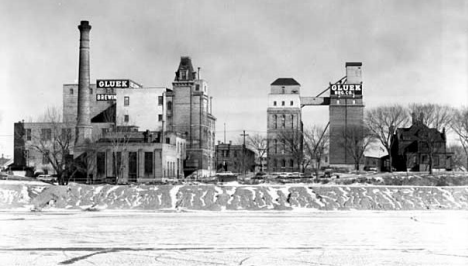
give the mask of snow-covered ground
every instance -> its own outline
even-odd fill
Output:
[[[357,211],[261,212],[234,211],[216,212],[183,212],[115,211],[106,210],[101,212],[62,211],[46,212],[0,212],[0,265],[221,265],[468,265],[468,211],[391,211],[383,212]]]

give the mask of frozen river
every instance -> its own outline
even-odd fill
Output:
[[[194,212],[182,213],[122,212],[105,211],[101,212],[50,212],[46,213],[0,212],[0,265],[237,265],[464,265],[468,265],[468,212],[436,211],[418,212],[406,211],[384,212]]]

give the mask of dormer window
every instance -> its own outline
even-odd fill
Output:
[[[187,80],[187,72],[189,71],[181,69],[180,72],[180,79],[183,80]]]

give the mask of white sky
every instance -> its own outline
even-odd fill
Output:
[[[49,106],[62,106],[62,84],[77,81],[79,34],[77,27],[81,20],[89,20],[91,25],[91,80],[110,78],[130,78],[144,85],[172,87],[172,82],[181,56],[191,56],[194,67],[201,67],[201,77],[209,82],[210,94],[214,97],[213,113],[217,118],[217,140],[223,140],[223,127],[226,122],[227,139],[236,141],[244,129],[249,134],[266,132],[267,96],[272,82],[278,77],[292,77],[302,84],[301,96],[314,96],[345,75],[345,62],[354,61],[363,62],[364,99],[367,107],[396,103],[429,102],[447,104],[457,107],[468,103],[468,2],[462,0],[432,1],[281,1],[277,0],[261,1],[115,1],[14,1],[0,0],[0,20],[2,27],[0,44],[0,153],[11,156],[13,152],[13,122],[34,119]],[[328,107],[303,108],[304,123],[325,125],[328,120]]]

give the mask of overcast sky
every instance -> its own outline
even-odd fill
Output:
[[[89,20],[91,25],[91,80],[129,78],[146,86],[162,86],[170,88],[181,56],[190,56],[195,67],[201,67],[201,77],[208,81],[213,103],[213,113],[217,118],[217,140],[223,140],[223,128],[226,123],[227,139],[236,141],[243,129],[249,134],[265,133],[267,100],[271,82],[280,77],[292,77],[301,84],[301,96],[315,96],[333,82],[345,76],[345,62],[363,62],[363,91],[366,107],[396,103],[429,102],[447,104],[457,107],[468,104],[468,2],[460,0],[434,1],[275,1],[219,1],[18,1],[0,0],[0,20],[2,27],[0,46],[0,153],[11,156],[13,152],[13,122],[34,119],[49,106],[62,106],[62,84],[76,82],[78,73],[79,32],[77,26],[81,20]],[[309,107],[303,109],[305,125],[325,125],[328,120],[328,107]]]

